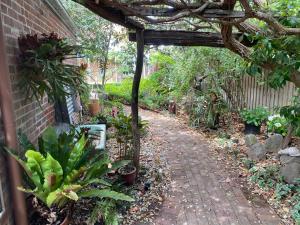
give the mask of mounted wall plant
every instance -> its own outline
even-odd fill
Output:
[[[77,90],[79,93],[84,92],[85,88],[84,73],[86,66],[82,64],[81,66],[73,65],[66,62],[65,59],[77,58],[76,53],[78,47],[67,43],[66,39],[60,38],[55,33],[43,34],[39,36],[36,34],[23,36],[18,39],[20,51],[20,72],[21,76],[20,85],[22,89],[26,92],[26,96],[30,99],[36,98],[39,102],[46,94],[51,102],[52,101],[63,99],[66,96],[71,95],[72,91]]]

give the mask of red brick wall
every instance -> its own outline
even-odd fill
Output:
[[[35,141],[37,136],[50,124],[54,122],[54,110],[52,105],[47,103],[47,99],[44,99],[43,108],[42,111],[36,102],[28,102],[18,86],[17,58],[18,54],[18,45],[17,40],[20,35],[30,33],[49,33],[53,31],[58,33],[63,37],[72,37],[72,33],[56,15],[51,10],[43,0],[1,0],[1,14],[3,22],[3,27],[5,35],[9,67],[11,78],[14,102],[14,106],[17,128],[28,134],[31,139]]]
[[[45,0],[0,0],[0,9],[3,26],[8,62],[13,94],[13,103],[17,129],[19,129],[26,133],[33,142],[35,142],[37,138],[46,127],[54,122],[54,110],[53,105],[48,103],[46,97],[43,101],[42,110],[36,101],[26,101],[26,96],[20,90],[18,85],[19,77],[17,65],[18,51],[18,44],[17,40],[20,35],[29,33],[33,34],[38,33],[49,33],[53,31],[64,37],[74,38],[73,37],[72,31],[68,29],[64,22],[50,8],[45,2]],[[0,173],[2,186],[5,191],[5,204],[7,208],[9,208],[8,201],[9,196],[8,187],[6,180],[6,170],[0,153]],[[2,136],[1,116],[0,114],[0,141]],[[9,222],[10,225],[13,223]]]

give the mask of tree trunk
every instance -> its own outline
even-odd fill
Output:
[[[290,124],[288,128],[288,130],[287,134],[284,139],[283,142],[282,149],[283,149],[287,148],[291,140],[293,132],[294,129],[292,125]]]
[[[108,38],[106,49],[104,63],[103,67],[102,82],[102,89],[104,90],[106,76],[106,72],[108,60],[108,56],[109,50],[112,34],[112,24],[109,29],[110,29],[110,32]]]
[[[144,41],[143,30],[138,30],[136,31],[137,39],[137,54],[136,67],[132,88],[132,100],[131,104],[132,116],[132,122],[133,144],[133,162],[137,172],[136,171],[137,175],[139,171],[140,147],[140,132],[138,126],[138,102],[139,88],[142,72],[143,67],[144,47]]]

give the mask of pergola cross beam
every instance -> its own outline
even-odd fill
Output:
[[[218,33],[206,32],[181,31],[177,31],[161,30],[159,31],[155,30],[144,30],[144,45],[164,45],[187,46],[202,46],[213,47],[224,48],[225,46],[223,40],[222,35]],[[129,32],[129,41],[133,41],[133,42],[137,41],[137,36],[135,32]],[[250,47],[254,44],[246,40],[241,40],[246,46]],[[239,39],[243,38],[243,35],[240,33],[236,33],[232,35]]]
[[[221,9],[207,9],[202,12],[197,13],[198,15],[208,19],[217,18],[225,18],[236,19],[245,17],[245,12],[241,11],[236,11]],[[181,10],[176,9],[172,8],[167,8],[161,9],[163,8],[147,7],[132,7],[137,11],[138,11],[140,16],[164,17],[170,17],[174,16],[180,12]],[[135,16],[135,12],[125,12],[124,15],[129,16]]]
[[[94,1],[91,1],[88,0],[84,1],[76,1],[81,4],[96,14],[109,21],[120,25],[126,28],[131,29],[144,29],[144,26],[140,23],[124,15],[124,13],[120,9],[113,7],[112,7],[101,2],[101,4]]]

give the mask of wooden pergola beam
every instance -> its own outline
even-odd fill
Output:
[[[236,11],[221,9],[207,9],[197,15],[201,15],[202,17],[210,19],[211,18],[227,18],[234,19],[243,18],[245,15],[245,13],[241,11]],[[138,12],[139,15],[144,16],[165,17],[171,17],[175,15],[180,12],[180,10],[172,8],[168,8],[162,9],[163,8],[146,7],[148,8],[142,7],[134,7],[134,10]],[[123,15],[130,16],[135,16],[135,14],[133,13],[128,12]]]
[[[176,31],[164,31],[148,30],[144,30],[144,45],[166,45],[189,46],[200,46],[220,47],[224,47],[224,44],[221,35],[216,33],[202,32],[198,32]],[[129,41],[137,41],[136,33],[129,33]]]
[[[204,32],[185,31],[165,30],[144,30],[144,45],[164,45],[187,46],[202,46],[213,47],[224,48],[225,46],[223,40],[222,35],[218,33]],[[252,43],[248,40],[240,33],[236,33],[232,35],[237,39],[241,39],[241,43],[248,47],[252,47],[255,43]],[[131,32],[129,34],[129,41],[135,42],[137,41],[136,34],[137,33]]]
[[[87,0],[85,1],[75,0],[75,1],[84,6],[96,14],[109,21],[120,25],[129,29],[143,29],[144,27],[142,24],[124,15],[122,11],[119,9],[111,7],[107,5],[102,2],[97,4],[95,1],[91,1]]]

